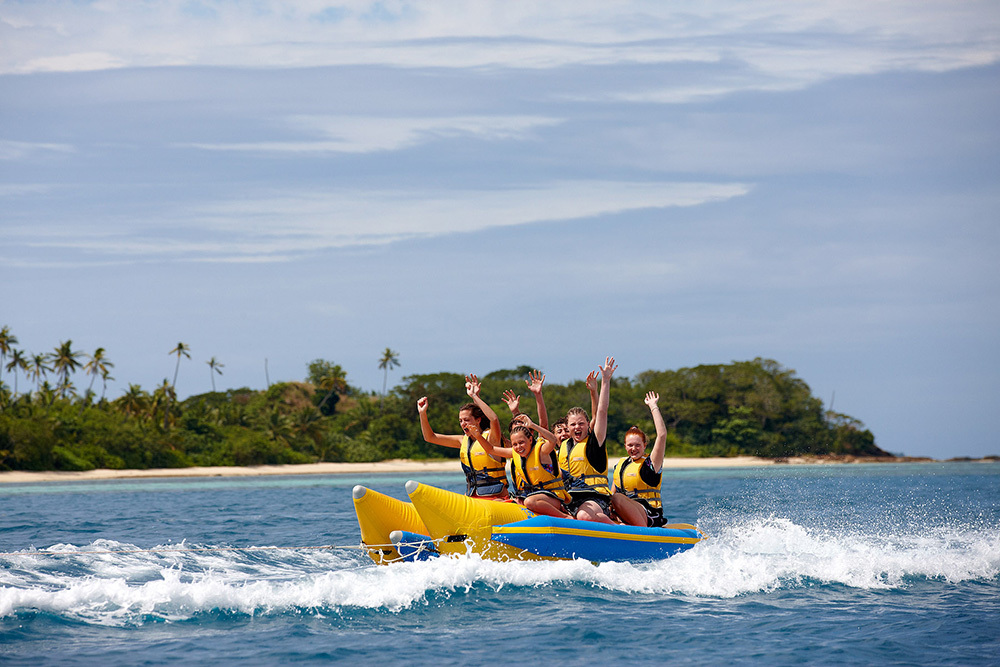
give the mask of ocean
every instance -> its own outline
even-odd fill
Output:
[[[313,664],[347,661],[359,664],[452,665],[549,664],[558,661],[640,664],[802,664],[995,665],[1000,663],[1000,462],[791,466],[664,470],[664,502],[670,520],[697,524],[710,537],[690,550],[660,562],[595,564],[584,561],[495,563],[473,556],[376,567],[361,550],[350,490],[356,484],[405,499],[405,475],[213,478],[0,484],[0,663],[6,665]],[[457,472],[422,476],[419,481],[462,492],[465,479]]]

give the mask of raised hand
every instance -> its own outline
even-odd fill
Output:
[[[416,404],[417,406],[418,413],[426,413],[428,408],[428,397],[422,397],[418,399]]]
[[[507,405],[511,413],[515,415],[519,414],[519,396],[512,390],[508,389],[503,394],[502,398]]]
[[[652,411],[658,410],[658,401],[659,397],[657,393],[653,391],[649,391],[646,395],[644,402],[650,409]]]
[[[610,380],[613,374],[617,368],[614,358],[609,356],[607,357],[604,365],[600,367],[600,369],[603,378]]]
[[[529,379],[525,381],[529,389],[533,394],[537,394],[541,393],[545,377],[539,370],[534,370],[529,373]]]
[[[481,384],[477,376],[472,374],[466,376],[466,384],[465,384],[467,393],[471,398],[475,398],[479,395],[481,388]]]
[[[597,373],[594,371],[590,371],[586,379],[586,385],[591,394],[596,394],[598,391],[598,382]]]

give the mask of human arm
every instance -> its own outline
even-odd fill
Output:
[[[537,370],[529,372],[529,380],[526,380],[526,384],[533,395],[536,402],[539,425],[545,428],[549,425],[546,408],[542,394],[542,387],[544,382],[545,376]]]
[[[591,419],[589,425],[592,432],[594,429],[598,404],[598,385],[597,374],[593,371],[589,372],[585,382],[591,399],[591,407],[590,411]]]
[[[477,425],[470,427],[469,434],[475,441],[479,443],[487,454],[494,457],[512,458],[513,454],[512,448],[506,447],[496,446],[483,437],[482,432]]]
[[[656,430],[656,438],[652,449],[649,456],[650,463],[654,471],[658,473],[661,471],[665,450],[667,432],[664,420],[658,406],[659,395],[651,391],[647,393],[644,401],[651,411]]]
[[[503,400],[507,405],[511,413],[512,417],[516,417],[520,414],[519,405],[519,397],[513,390],[509,389],[503,393]]]
[[[593,430],[596,441],[603,447],[604,445],[607,433],[607,420],[611,379],[617,367],[614,361],[614,357],[607,357],[604,365],[600,367],[601,375],[601,385],[597,408],[595,412],[595,422]]]
[[[466,377],[466,389],[467,393],[475,404],[481,409],[484,415],[489,421],[490,434],[488,440],[495,446],[499,444],[501,439],[501,427],[498,417],[491,407],[484,401],[480,398],[481,384],[476,375],[471,374]]]
[[[429,401],[427,397],[421,397],[417,402],[417,409],[421,427],[422,437],[429,443],[458,449],[461,445],[462,436],[448,435],[444,435],[434,432],[429,422],[428,413],[428,409]]]
[[[544,441],[540,444],[540,454],[547,456],[558,447],[559,442],[555,435],[546,428],[540,425],[532,423],[530,419],[525,415],[521,415],[518,422],[529,428],[536,432]]]

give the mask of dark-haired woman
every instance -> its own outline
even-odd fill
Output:
[[[429,398],[423,397],[416,401],[423,439],[430,443],[458,449],[461,463],[467,482],[467,495],[486,499],[505,500],[509,498],[508,483],[504,462],[501,458],[489,455],[471,434],[474,430],[481,433],[485,440],[494,445],[499,445],[501,438],[501,429],[497,415],[480,397],[480,381],[474,374],[466,377],[466,390],[472,401],[459,408],[458,416],[463,435],[452,435],[438,434],[431,428],[427,412]]]

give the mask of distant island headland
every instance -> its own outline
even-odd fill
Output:
[[[355,463],[371,464],[393,460],[423,461],[457,457],[457,451],[429,444],[422,439],[415,406],[418,397],[430,397],[429,418],[439,432],[458,432],[457,411],[467,400],[464,375],[446,372],[403,376],[401,383],[378,394],[352,387],[342,366],[319,358],[308,364],[303,381],[279,382],[264,389],[243,388],[209,392],[178,400],[175,388],[182,362],[190,358],[189,348],[181,342],[169,353],[177,357],[173,380],[148,391],[133,383],[119,398],[107,398],[104,390],[113,365],[102,347],[87,355],[65,341],[48,354],[29,354],[17,347],[17,340],[5,326],[0,333],[0,398],[0,471],[57,471],[69,472]],[[795,372],[770,359],[759,359],[670,370],[647,370],[629,378],[613,378],[608,424],[609,455],[623,456],[622,436],[634,424],[651,433],[655,430],[642,396],[655,390],[668,428],[667,459],[747,458],[780,462],[801,457],[832,457],[842,460],[900,460],[876,446],[875,437],[858,418],[828,410]],[[510,388],[520,395],[520,409],[532,415],[536,404],[524,384],[532,365],[483,374],[482,394],[501,416],[509,413],[502,394]],[[549,415],[561,415],[575,405],[589,407],[589,391],[583,379],[566,384],[546,383],[543,388]],[[385,373],[399,365],[397,353],[387,348],[379,366]],[[214,358],[207,362],[213,381],[225,366]]]

